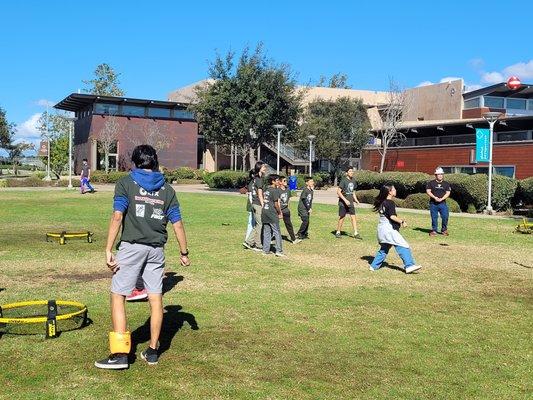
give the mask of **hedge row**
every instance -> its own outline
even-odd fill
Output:
[[[68,180],[58,180],[46,181],[41,179],[36,176],[31,176],[27,178],[18,178],[0,179],[0,188],[3,187],[68,187]],[[80,186],[80,179],[72,179],[72,184],[75,188]]]
[[[174,170],[163,169],[163,173],[166,181],[170,183],[182,181],[186,180],[190,181],[191,180],[196,180],[200,181],[204,179],[204,177],[208,171],[204,170],[195,169],[187,167],[181,167]]]
[[[354,174],[358,189],[378,189],[384,184],[388,183],[396,186],[398,198],[406,198],[409,194],[424,193],[426,183],[434,177],[423,173],[397,172],[388,172],[380,174],[372,171],[359,171]],[[487,176],[482,174],[473,175],[463,174],[447,174],[444,179],[451,184],[452,189],[451,198],[457,202],[463,211],[475,209],[479,211],[485,208],[487,203]],[[511,207],[511,201],[517,196],[529,205],[533,196],[533,178],[520,181],[520,187],[517,180],[495,174],[492,179],[493,185],[492,208],[499,210]]]
[[[212,173],[205,173],[203,177],[204,182],[211,188],[226,189],[238,189],[246,186],[248,178],[248,173],[246,172],[227,170],[223,170]],[[313,177],[315,184],[315,188],[320,188],[328,184],[329,173],[318,173],[313,175]],[[305,175],[298,174],[297,177],[297,188],[302,189],[305,185]]]

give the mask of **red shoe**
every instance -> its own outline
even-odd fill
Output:
[[[440,232],[443,234],[441,235],[448,236],[449,236],[449,234],[447,230]]]
[[[144,289],[140,290],[135,288],[130,295],[126,297],[126,301],[132,301],[143,300],[147,298],[148,296],[146,289]]]
[[[437,235],[438,234],[434,231],[431,231],[429,234],[429,236],[433,236],[432,237]]]

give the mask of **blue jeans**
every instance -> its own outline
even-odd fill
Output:
[[[375,270],[379,269],[386,258],[390,249],[393,245],[386,243],[381,243],[380,246],[381,246],[370,266]],[[411,249],[402,246],[394,245],[396,251],[402,260],[405,268],[410,266],[415,265],[415,261],[412,256]]]
[[[247,232],[246,230],[245,241],[247,237],[248,238],[256,224],[256,223],[253,212],[251,211],[247,213],[249,214],[248,219]]]
[[[91,185],[88,179],[86,178],[82,178],[80,188],[82,192],[84,191],[84,187],[91,191],[95,190],[94,189]]]
[[[263,223],[263,249],[264,253],[270,253],[270,248],[272,236],[274,236],[275,240],[275,245],[276,253],[282,253],[282,241],[280,227],[279,223]]]
[[[447,227],[449,216],[449,211],[446,202],[436,203],[430,202],[430,212],[432,223],[432,231],[438,232],[438,220],[439,212],[442,220],[442,227],[441,231],[447,231]]]

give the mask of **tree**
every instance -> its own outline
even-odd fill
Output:
[[[381,143],[378,148],[378,150],[381,156],[380,171],[378,172],[382,173],[384,168],[387,151],[391,144],[405,140],[405,134],[400,131],[400,125],[403,117],[408,107],[406,94],[405,90],[401,90],[391,77],[389,84],[389,89],[387,103],[381,107],[382,126],[380,131]]]
[[[124,96],[124,91],[119,86],[120,82],[117,78],[121,75],[115,72],[111,66],[105,63],[104,63],[97,66],[94,72],[95,77],[90,80],[82,80],[83,84],[90,85],[84,89],[85,92],[97,95],[106,96],[117,96],[119,97]]]
[[[322,87],[336,88],[347,89],[351,89],[351,85],[348,85],[347,80],[348,82],[348,75],[341,73],[334,73],[329,80],[326,76],[322,75],[319,79],[317,86]]]
[[[69,143],[69,132],[71,122],[66,119],[66,114],[52,114],[45,111],[42,114],[38,122],[38,129],[41,133],[42,138],[45,139],[50,140],[50,170],[59,178],[66,166],[68,169]],[[48,156],[42,156],[41,158],[45,165],[48,161]]]
[[[284,65],[278,66],[266,58],[260,43],[252,54],[247,47],[235,63],[235,53],[229,52],[223,57],[218,54],[209,67],[209,75],[215,81],[210,85],[197,87],[196,92],[199,101],[190,107],[195,113],[203,134],[208,142],[229,146],[236,146],[240,154],[247,154],[251,165],[255,164],[255,151],[262,142],[274,142],[276,134],[273,124],[285,124],[292,135],[297,131],[303,93],[295,90],[296,82],[288,66]]]
[[[104,153],[104,160],[105,172],[108,173],[109,171],[109,155],[112,149],[116,144],[120,130],[120,126],[118,122],[118,118],[114,116],[107,116],[103,127],[98,133],[95,137],[97,140],[99,149]]]
[[[315,135],[314,143],[315,153],[317,158],[329,160],[336,171],[340,168],[342,159],[354,156],[359,156],[362,149],[369,141],[371,137],[369,133],[370,125],[365,107],[361,100],[342,97],[334,101],[329,100],[317,99],[308,104],[308,108],[304,114],[303,121],[300,131],[300,142],[303,148],[308,148],[308,135]]]
[[[34,148],[33,144],[22,141],[15,143],[16,124],[8,122],[5,110],[0,107],[0,148],[1,148],[7,151],[9,160],[13,166],[13,171],[16,176],[18,171],[19,158],[25,153],[23,152]]]
[[[166,149],[170,147],[170,141],[168,135],[165,135],[161,130],[158,123],[154,120],[150,119],[146,119],[140,126],[140,136],[135,135],[130,139],[131,143],[135,146],[143,144],[147,144],[153,147],[157,151]]]

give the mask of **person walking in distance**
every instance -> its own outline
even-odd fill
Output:
[[[82,194],[87,193],[85,192],[89,191],[92,193],[95,191],[91,184],[90,185],[91,171],[87,159],[84,158],[82,162],[82,167],[80,177],[80,190]]]
[[[431,236],[435,236],[439,233],[438,226],[439,213],[442,221],[440,233],[445,236],[449,236],[448,229],[449,211],[445,200],[451,195],[451,186],[448,182],[444,181],[444,170],[439,166],[435,171],[435,179],[428,182],[426,186],[426,192],[429,197],[429,201],[432,229],[429,235]]]

